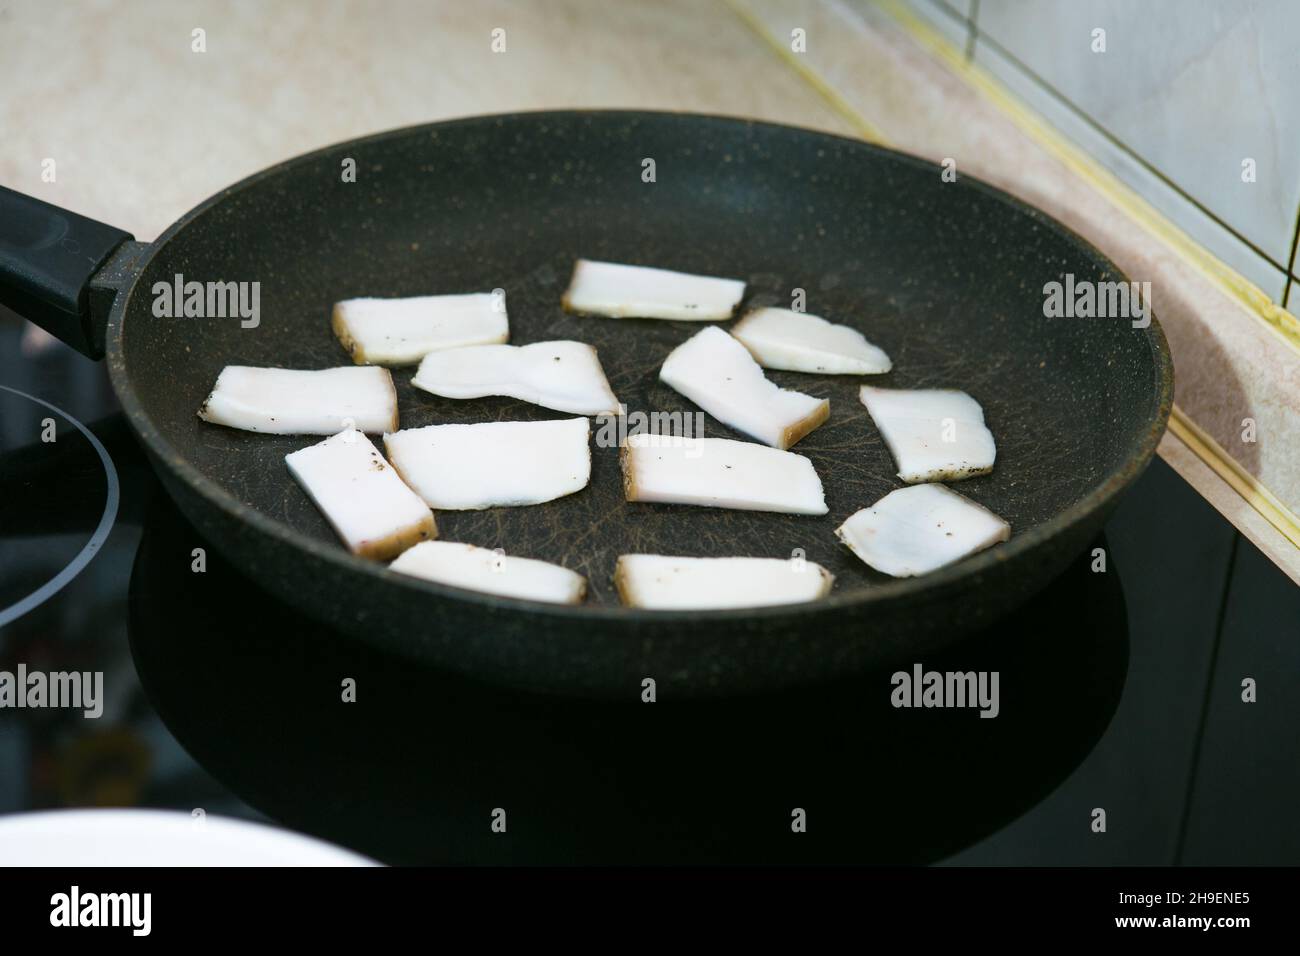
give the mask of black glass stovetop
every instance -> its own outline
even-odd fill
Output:
[[[927,670],[999,671],[999,715],[892,707],[890,673],[786,693],[707,702],[597,703],[534,696],[423,669],[357,644],[275,602],[221,558],[169,503],[118,413],[104,370],[9,315],[0,315],[0,622],[0,670],[103,671],[102,716],[65,709],[0,708],[0,813],[96,806],[158,807],[261,820],[318,836],[390,863],[824,862],[1088,865],[1300,863],[1300,696],[1300,590],[1159,459],[1136,484],[1092,548],[1026,608],[939,658],[917,662]],[[117,479],[110,481],[98,450],[73,422],[85,425],[110,459]],[[490,828],[497,807],[507,811],[507,834]],[[794,808],[805,811],[806,833],[791,832]],[[355,680],[356,701],[344,702],[340,687]],[[1255,701],[1242,700],[1246,680],[1255,682]],[[195,572],[195,549],[204,549],[205,570]],[[104,516],[115,489],[116,514]]]

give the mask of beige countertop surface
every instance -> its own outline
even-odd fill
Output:
[[[509,3],[492,0],[338,0],[261,2],[201,0],[132,0],[128,2],[0,0],[0,183],[129,230],[145,241],[212,193],[272,163],[342,140],[393,128],[466,115],[554,108],[645,108],[739,115],[850,134],[849,125],[719,0],[555,0]],[[56,182],[42,181],[42,162],[55,159]],[[207,52],[192,51],[195,29],[203,30]],[[504,30],[505,52],[493,52],[494,30]]]

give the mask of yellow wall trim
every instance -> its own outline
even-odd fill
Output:
[[[1169,430],[1247,501],[1256,511],[1296,546],[1300,548],[1300,518],[1292,512],[1271,492],[1246,470],[1209,435],[1200,428],[1175,405],[1169,421]]]
[[[793,52],[787,38],[780,38],[774,35],[761,20],[740,0],[723,0],[726,4],[749,28],[765,42],[846,120],[864,141],[880,145],[887,145],[887,141],[880,129],[870,122],[849,104],[833,87],[823,80],[817,72],[807,65],[806,59]]]

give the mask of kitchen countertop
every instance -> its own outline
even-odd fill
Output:
[[[338,0],[310,4],[166,0],[50,2],[0,0],[0,75],[8,94],[0,97],[0,183],[121,227],[146,241],[211,194],[274,162],[338,141],[386,129],[467,115],[553,108],[648,108],[736,115],[879,139],[926,156],[959,155],[962,165],[1061,217],[1135,274],[1153,271],[1164,294],[1158,310],[1174,349],[1181,408],[1224,447],[1234,447],[1232,425],[1248,407],[1259,419],[1264,441],[1238,450],[1248,483],[1262,476],[1285,503],[1297,477],[1288,429],[1296,428],[1287,349],[1270,351],[1271,336],[1166,249],[1071,176],[875,8],[816,0],[610,3],[597,0],[554,0],[545,4]],[[1215,471],[1172,434],[1163,442],[1160,455],[1293,578],[1300,581],[1300,552],[1229,483],[1220,462]],[[811,38],[806,57],[784,49],[791,24],[804,24]],[[201,29],[204,52],[193,49]]]
[[[0,7],[0,86],[20,85],[22,95],[0,95],[0,183],[118,226],[147,241],[212,193],[268,165],[328,144],[383,130],[468,115],[554,108],[647,108],[737,115],[851,134],[850,124],[787,67],[722,3],[664,0],[648,3],[559,0],[542,4],[408,0],[284,3],[141,0],[127,4],[6,0]],[[193,29],[205,30],[206,53],[191,52]],[[43,159],[56,160],[56,182],[42,182]],[[492,52],[495,29],[504,29],[505,52]]]

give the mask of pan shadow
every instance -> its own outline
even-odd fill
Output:
[[[192,573],[192,550],[205,542],[170,503],[158,496],[148,517],[131,582],[130,644],[144,689],[170,730],[200,764],[244,800],[281,823],[395,864],[740,863],[924,863],[940,859],[998,829],[1040,801],[1081,762],[1105,730],[1119,702],[1128,662],[1127,618],[1119,573],[1091,574],[1086,556],[1004,622],[938,657],[917,661],[925,670],[998,671],[1000,713],[985,720],[973,709],[895,709],[889,671],[789,692],[717,700],[641,702],[641,688],[629,688],[627,702],[594,702],[528,694],[422,668],[308,620],[250,584],[209,547],[205,573]],[[494,809],[506,810],[507,833],[492,832]],[[796,807],[806,811],[807,832],[791,832]],[[344,703],[342,684],[355,680],[356,702]]]

